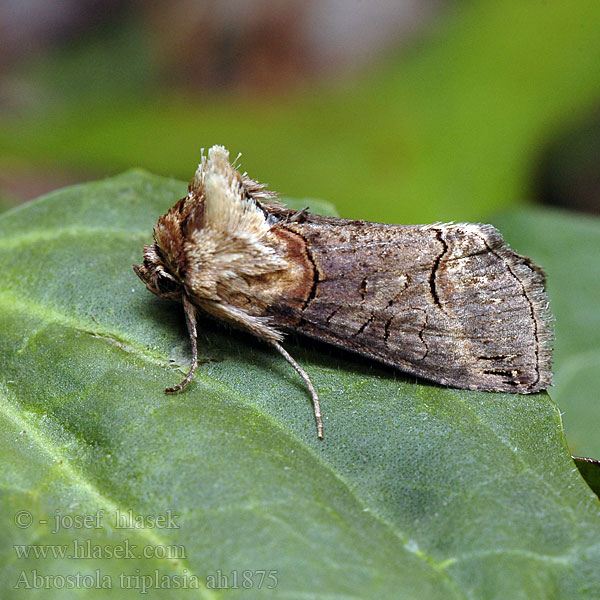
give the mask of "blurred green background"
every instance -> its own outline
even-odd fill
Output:
[[[200,158],[200,150],[217,142],[242,155],[242,168],[285,196],[322,198],[335,204],[341,216],[400,223],[443,221],[490,221],[501,226],[508,241],[546,267],[557,325],[556,360],[557,386],[551,394],[563,410],[572,452],[600,456],[600,441],[595,433],[600,423],[600,322],[594,305],[600,291],[598,263],[600,248],[600,176],[600,2],[593,0],[416,1],[298,0],[187,1],[5,0],[0,6],[0,208],[21,202],[67,184],[99,178],[134,167],[188,181]],[[550,211],[542,205],[560,206],[565,212]]]

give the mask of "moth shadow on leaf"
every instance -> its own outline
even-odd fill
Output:
[[[351,372],[357,376],[375,377],[389,381],[396,381],[400,383],[415,383],[430,387],[445,387],[400,371],[395,368],[325,342],[304,336],[291,333],[286,336],[285,343],[289,350],[293,346],[292,354],[310,371],[313,366],[318,369],[337,370],[347,373]]]
[[[203,314],[198,321],[198,361],[200,365],[206,365],[230,362],[243,362],[268,372],[278,364],[278,375],[284,376],[289,371],[288,381],[303,392],[306,388],[281,357],[268,345],[251,334],[231,326],[207,314]],[[363,377],[375,377],[401,383],[415,383],[425,387],[446,388],[435,383],[402,372],[395,368],[321,341],[290,332],[285,336],[284,345],[295,356],[299,363],[318,380],[317,370],[337,370]],[[163,348],[170,364],[185,371],[191,359],[191,350],[184,315],[179,305],[165,302],[149,296],[141,310],[151,317],[156,335],[152,344]]]

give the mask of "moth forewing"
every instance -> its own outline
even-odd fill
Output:
[[[180,391],[192,378],[197,362],[195,311],[207,312],[272,344],[303,378],[312,396],[318,436],[322,438],[322,422],[318,395],[307,374],[280,344],[284,331],[295,331],[377,360],[406,372],[450,386],[471,389],[525,393],[538,391],[552,384],[551,362],[552,320],[541,270],[526,258],[510,250],[495,227],[479,224],[389,225],[319,216],[285,209],[262,185],[233,169],[225,149],[217,145],[204,157],[189,187],[188,195],[160,218],[154,230],[155,243],[144,248],[144,263],[134,270],[156,295],[183,301],[193,352],[192,368],[182,383],[166,391]]]
[[[308,215],[303,223],[287,225],[306,239],[317,274],[317,282],[296,323],[287,315],[280,320],[273,315],[278,324],[291,326],[300,332],[346,348],[414,374],[454,387],[527,393],[540,390],[551,384],[550,358],[552,333],[548,305],[540,272],[528,260],[510,251],[495,228],[488,225],[466,224],[440,224],[433,226],[394,226]]]

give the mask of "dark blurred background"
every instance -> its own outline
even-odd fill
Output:
[[[485,221],[499,226],[509,244],[544,267],[556,324],[554,401],[561,407],[572,453],[600,457],[600,310],[600,217],[600,155],[600,0],[228,0],[111,0],[0,0],[0,210],[70,183],[96,179],[138,167],[188,182],[200,159],[202,147],[224,144],[251,175],[285,196],[330,200],[342,216],[396,223],[422,223],[438,221]]]
[[[502,2],[426,0],[184,0],[144,2],[140,0],[1,0],[0,11],[0,201],[5,205],[26,200],[66,184],[98,178],[135,167],[185,180],[192,176],[202,148],[219,142],[242,156],[242,167],[284,195],[320,197],[332,201],[342,215],[394,222],[483,219],[501,209],[533,201],[600,213],[600,1],[506,0]]]

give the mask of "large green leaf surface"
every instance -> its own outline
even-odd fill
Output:
[[[162,389],[179,381],[191,357],[181,307],[152,296],[132,272],[157,218],[186,190],[184,184],[136,172],[60,191],[0,216],[0,254],[4,277],[0,293],[0,498],[0,584],[3,598],[138,598],[142,576],[149,576],[148,586],[177,581],[199,582],[198,589],[148,590],[146,598],[238,598],[359,599],[600,598],[600,504],[570,460],[558,409],[546,394],[523,396],[450,390],[421,382],[321,345],[290,339],[285,345],[309,373],[320,392],[325,418],[325,441],[317,441],[309,394],[285,360],[254,339],[207,320],[200,324],[201,364],[193,383],[181,394],[166,397]],[[113,589],[60,589],[60,578],[37,590],[34,576],[77,575],[106,576]],[[113,526],[116,513],[130,510],[135,515],[172,515],[174,528],[141,526],[127,531]],[[97,515],[104,510],[99,528],[55,527],[56,516]],[[127,541],[136,553],[177,554],[169,558],[114,558],[106,553]],[[45,549],[66,546],[65,558],[23,557],[19,544]],[[73,558],[74,539],[101,549],[104,558]],[[253,572],[254,588],[233,590],[233,573]],[[257,588],[260,571],[277,571],[275,589]]]

